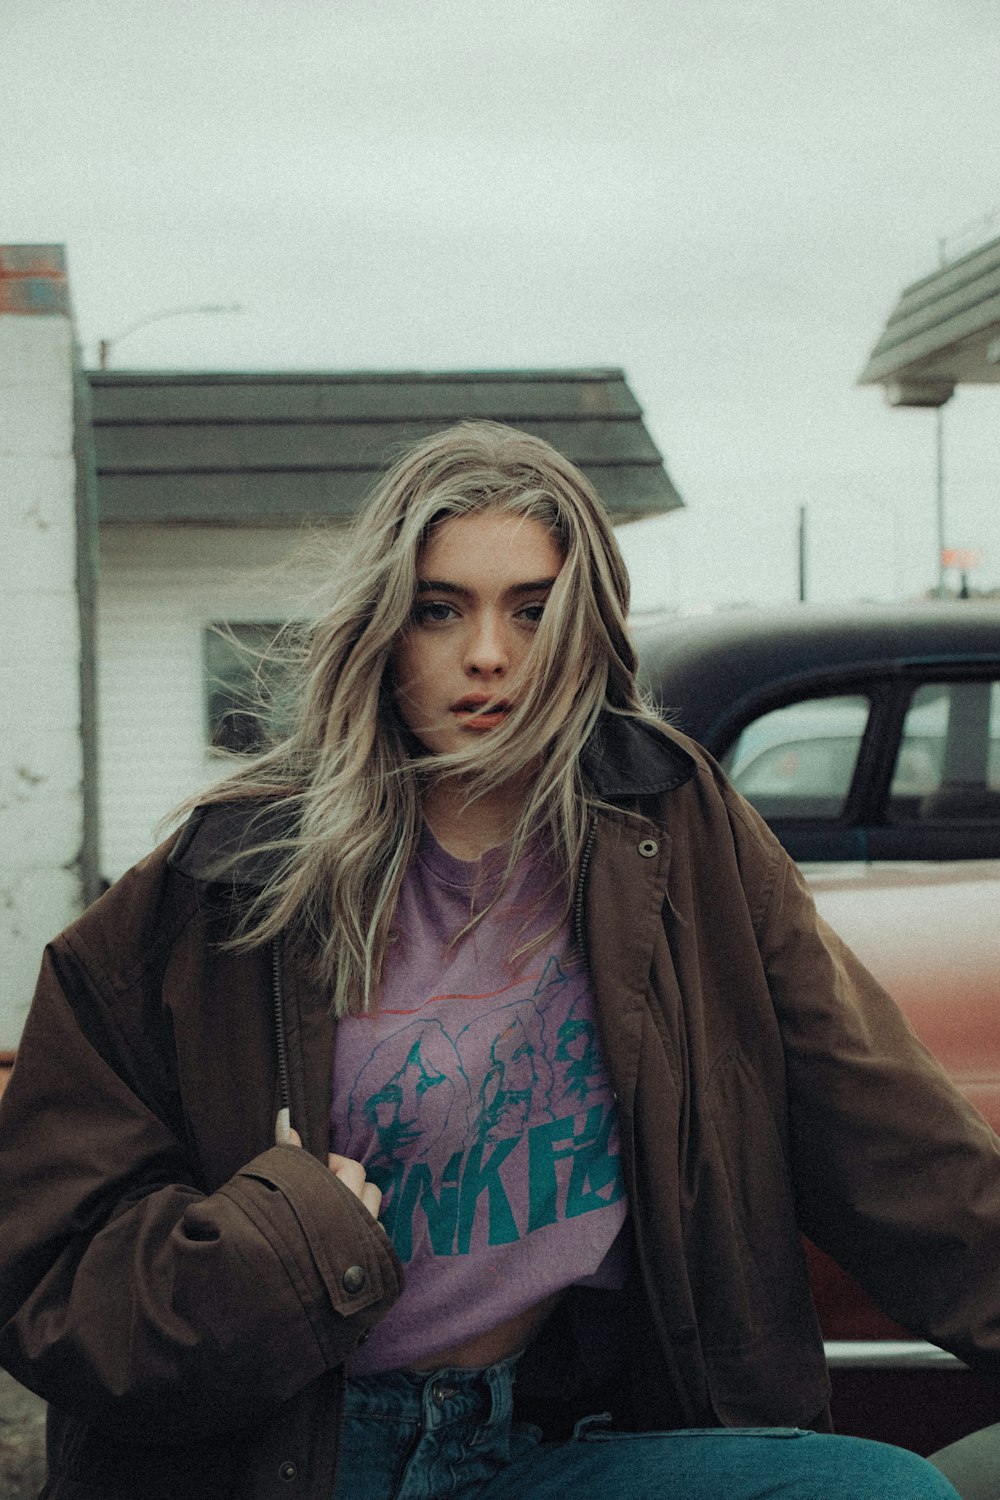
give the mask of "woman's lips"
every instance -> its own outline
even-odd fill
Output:
[[[502,724],[511,710],[511,704],[502,701],[498,702],[486,697],[469,696],[458,701],[451,708],[450,712],[460,720],[463,728],[476,732],[483,732],[497,727]],[[480,710],[487,705],[491,705],[489,712],[484,713]]]

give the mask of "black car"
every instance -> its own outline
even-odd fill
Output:
[[[633,627],[643,682],[666,717],[713,752],[797,860],[950,860],[1000,857],[1000,604],[964,602],[898,606],[861,606],[837,611],[801,606],[781,611],[735,611],[688,618],[638,618]]]

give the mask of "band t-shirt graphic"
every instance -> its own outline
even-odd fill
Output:
[[[383,1190],[382,1221],[406,1267],[406,1286],[399,1300],[347,1364],[348,1374],[372,1373],[424,1360],[489,1330],[570,1284],[615,1285],[622,1279],[618,1238],[626,1215],[613,1093],[601,1059],[589,981],[565,926],[537,953],[512,968],[511,952],[552,925],[560,904],[554,893],[524,925],[532,906],[551,884],[552,872],[540,858],[524,860],[499,906],[457,944],[451,941],[501,877],[506,854],[494,849],[473,865],[449,855],[426,829],[401,889],[394,942],[377,1015],[346,1019],[338,1024],[331,1122],[336,1151],[364,1162],[368,1177]]]

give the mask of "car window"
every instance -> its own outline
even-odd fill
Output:
[[[914,692],[907,712],[889,794],[889,817],[892,822],[1000,821],[1000,682],[995,680],[925,682]]]
[[[737,789],[769,820],[786,817],[836,818],[843,814],[870,711],[870,700],[862,695],[833,695],[796,701],[769,712],[748,723],[723,758],[723,765]]]

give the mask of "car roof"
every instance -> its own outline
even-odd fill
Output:
[[[640,661],[640,679],[669,720],[713,750],[722,730],[745,714],[750,702],[762,701],[797,683],[815,687],[866,673],[881,675],[912,667],[953,665],[967,661],[1000,664],[1000,602],[938,602],[900,605],[859,605],[844,609],[799,605],[784,608],[723,610],[698,616],[648,615],[634,617],[629,624]]]

